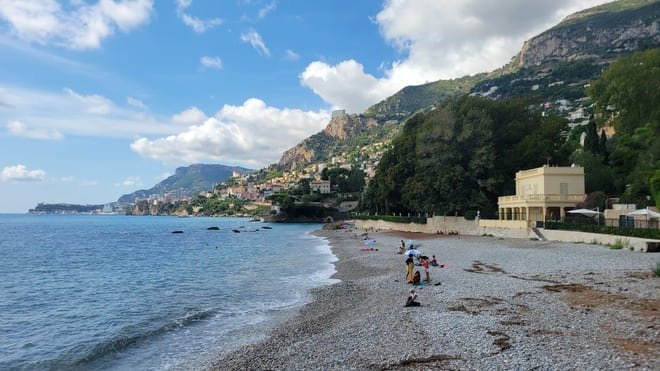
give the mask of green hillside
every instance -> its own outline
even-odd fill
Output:
[[[139,190],[129,194],[124,195],[119,198],[118,202],[122,204],[134,203],[138,199],[147,199],[153,195],[164,195],[170,192],[176,192],[176,198],[189,197],[197,194],[201,192],[211,191],[216,184],[231,177],[233,171],[237,171],[241,173],[251,172],[252,170],[240,167],[232,167],[223,165],[207,164],[195,164],[185,167],[180,167],[176,169],[175,174],[160,182],[150,189],[144,190]]]

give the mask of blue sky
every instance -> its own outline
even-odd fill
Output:
[[[283,151],[326,126],[332,109],[341,108],[357,113],[408,85],[491,70],[507,62],[518,51],[524,40],[546,29],[570,13],[604,2],[596,0],[388,0],[384,1],[358,0],[156,0],[0,0],[0,212],[23,212],[41,202],[100,203],[116,201],[122,194],[149,187],[173,173],[176,167],[196,163],[218,163],[258,168],[277,161]]]

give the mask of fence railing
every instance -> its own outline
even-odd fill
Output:
[[[645,220],[631,219],[620,222],[618,219],[610,219],[570,218],[567,217],[560,220],[552,221],[546,221],[542,226],[547,229],[564,230],[573,230],[585,232],[617,235],[635,237],[655,239],[660,239],[660,230],[658,221],[654,219]]]

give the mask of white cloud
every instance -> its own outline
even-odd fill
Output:
[[[203,56],[200,60],[200,62],[204,67],[209,68],[218,69],[218,70],[222,69],[222,62],[220,58],[221,57],[217,57]]]
[[[301,83],[311,89],[325,100],[333,105],[333,108],[341,108],[351,112],[360,112],[370,105],[388,95],[390,89],[388,81],[383,79],[378,79],[364,72],[363,66],[354,60],[346,60],[334,66],[319,61],[311,62],[300,76]]]
[[[44,140],[61,140],[64,136],[56,130],[40,129],[29,128],[25,125],[19,121],[14,120],[9,122],[6,126],[8,131],[11,135],[33,139]]]
[[[374,18],[384,39],[399,51],[404,57],[387,65],[382,77],[376,77],[363,71],[363,66],[358,62],[350,60],[331,65],[318,61],[312,62],[300,76],[302,84],[311,88],[324,100],[336,107],[341,107],[353,112],[359,112],[406,86],[493,70],[507,63],[519,50],[525,40],[543,31],[575,11],[606,2],[602,0],[452,0],[448,1],[426,0],[386,0],[381,11]]]
[[[261,19],[265,18],[269,13],[276,9],[277,5],[277,1],[272,1],[267,5],[260,9],[259,8],[258,14],[258,18]]]
[[[128,98],[127,96],[127,104],[128,104],[139,109],[144,110],[148,109],[148,107],[140,100],[129,96]]]
[[[116,183],[115,182],[115,186],[120,187],[132,187],[141,186],[142,184],[140,178],[141,177],[134,176],[130,176],[120,182]]]
[[[176,124],[180,124],[188,126],[201,124],[208,119],[208,118],[203,111],[196,107],[191,107],[173,116],[172,117],[172,122]]]
[[[177,14],[184,24],[190,27],[197,33],[201,34],[214,27],[222,24],[222,20],[218,18],[213,18],[205,20],[198,18],[187,13],[186,10],[192,5],[192,0],[177,0]]]
[[[46,174],[43,170],[39,169],[35,170],[28,170],[25,165],[17,164],[19,165],[8,166],[3,168],[0,178],[4,181],[15,181],[19,182],[24,181],[41,181],[45,179]]]
[[[155,117],[141,109],[134,108],[130,104],[122,107],[115,104],[109,99],[97,94],[84,95],[71,89],[66,89],[55,92],[28,89],[16,87],[1,87],[12,109],[0,109],[0,123],[20,122],[20,125],[14,124],[5,127],[11,135],[19,135],[36,139],[57,139],[61,136],[75,135],[101,137],[130,138],[147,135],[166,135],[178,132],[183,129],[171,124],[168,118]]]
[[[80,1],[69,2],[69,6],[65,7],[55,0],[0,0],[0,18],[8,23],[12,32],[20,38],[32,42],[43,44],[52,44],[74,49],[92,49],[100,47],[102,40],[112,35],[118,30],[122,32],[128,32],[148,22],[153,10],[153,0],[127,0],[118,2],[114,0],[100,0],[93,4]]]
[[[295,61],[299,59],[300,57],[301,56],[292,50],[288,49],[285,52],[285,59],[289,60],[290,61]]]
[[[182,133],[153,140],[142,137],[131,144],[132,150],[143,156],[159,160],[166,163],[192,163],[204,161],[214,161],[230,164],[239,163],[247,166],[260,167],[278,160],[284,150],[303,139],[320,130],[328,123],[329,115],[326,111],[314,112],[285,108],[281,109],[269,106],[261,100],[253,98],[246,101],[240,106],[225,105],[214,117],[208,118],[201,124],[192,126]]]
[[[113,108],[113,103],[108,99],[102,96],[94,94],[90,95],[82,95],[68,88],[63,89],[67,94],[75,99],[81,103],[85,106],[85,111],[92,114],[104,115],[110,113]]]
[[[255,50],[261,55],[270,56],[270,52],[263,41],[260,34],[254,30],[250,30],[240,35],[243,42],[250,43]]]

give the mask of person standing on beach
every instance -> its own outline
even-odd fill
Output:
[[[406,280],[407,283],[411,283],[413,281],[413,277],[414,263],[413,256],[411,253],[408,257],[405,262],[407,267],[407,271]]]
[[[429,264],[428,258],[427,256],[423,256],[421,260],[421,263],[424,268],[425,272],[425,279],[426,283],[430,283]]]

